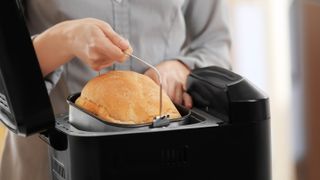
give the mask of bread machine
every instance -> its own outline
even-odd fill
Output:
[[[82,110],[74,105],[74,101],[80,94],[73,94],[66,100],[71,105],[69,114],[55,116],[53,112],[34,49],[17,0],[3,0],[0,10],[0,118],[9,130],[23,136],[28,136],[35,133],[41,133],[40,137],[49,145],[50,171],[53,180],[75,180],[136,179],[170,179],[174,178],[185,179],[206,179],[231,180],[235,179],[256,180],[271,180],[270,163],[270,121],[268,97],[266,96],[243,77],[230,71],[217,67],[207,67],[194,70],[188,77],[188,93],[193,97],[194,107],[190,111],[178,106],[179,111],[183,114],[183,118],[179,121],[161,126],[125,127],[117,127],[109,124],[105,128],[99,119]],[[90,124],[80,124],[90,120],[99,124],[90,128]]]

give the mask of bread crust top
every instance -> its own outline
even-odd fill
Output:
[[[150,78],[148,76],[131,71],[125,71],[118,70],[114,71],[110,71],[92,79],[87,83],[81,92],[81,96],[75,101],[76,105],[94,114],[103,120],[109,122],[121,124],[140,124],[151,123],[154,117],[159,116],[159,102],[160,98],[159,95],[160,87]],[[162,91],[162,110],[164,114],[169,114],[170,119],[178,118],[182,117],[164,90]]]

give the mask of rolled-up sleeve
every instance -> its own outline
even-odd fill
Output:
[[[46,76],[44,77],[45,83],[48,93],[49,95],[50,93],[55,86],[56,86],[60,79],[62,75],[63,70],[63,66],[60,67]]]
[[[228,22],[227,13],[227,9],[225,0],[190,0],[185,7],[184,11],[187,30],[187,40],[186,45],[182,54],[175,58],[181,61],[185,64],[191,69],[213,65],[215,65],[226,68],[231,69],[230,56],[230,52],[231,40],[229,27]]]

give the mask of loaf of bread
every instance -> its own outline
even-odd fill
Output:
[[[160,99],[159,95],[160,91],[159,87],[150,77],[131,71],[120,71],[111,71],[92,79],[86,84],[81,93],[81,96],[75,101],[76,105],[94,114],[103,120],[114,123],[123,124],[141,124],[153,122],[153,118],[159,115],[159,103]],[[170,119],[182,117],[166,93],[162,90],[162,110],[163,114],[168,114]]]

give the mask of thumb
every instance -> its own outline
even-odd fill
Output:
[[[110,25],[102,21],[97,21],[98,24],[97,24],[104,33],[106,37],[108,37],[111,41],[111,42],[122,50],[124,50],[123,51],[128,49],[131,48],[129,41],[125,39],[120,35],[114,31]]]

